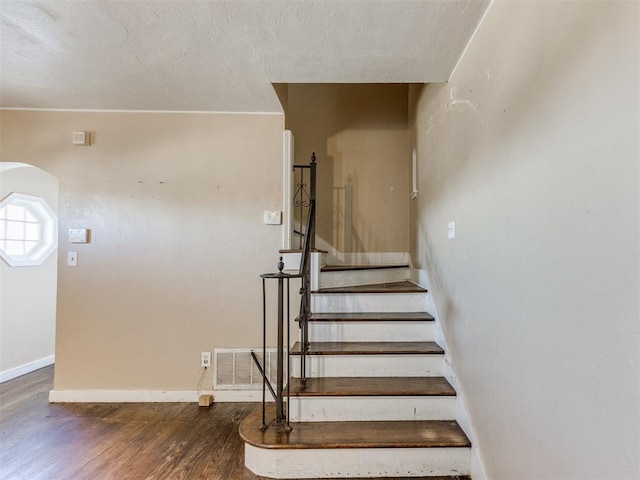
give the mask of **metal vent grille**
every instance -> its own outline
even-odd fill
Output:
[[[214,390],[260,390],[262,387],[262,377],[250,354],[251,348],[234,349],[220,348],[214,350],[214,379],[213,386]],[[277,362],[277,352],[274,347],[273,349],[267,349],[267,358],[265,370],[270,382],[274,383],[275,379]],[[264,364],[262,357],[262,348],[253,348],[254,351],[260,363]]]

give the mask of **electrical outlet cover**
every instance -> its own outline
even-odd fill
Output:
[[[201,352],[201,367],[210,367],[211,365],[211,353],[209,352]]]

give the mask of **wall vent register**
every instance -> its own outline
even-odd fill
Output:
[[[44,200],[40,197],[13,192],[0,202],[0,256],[9,266],[35,266],[40,265],[57,249],[57,217]]]

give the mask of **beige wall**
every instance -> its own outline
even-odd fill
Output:
[[[412,250],[419,267],[426,270],[460,384],[464,390],[489,479],[640,478],[639,266],[639,4],[635,2],[522,2],[496,1],[448,84],[424,87],[416,107],[416,131],[419,156],[419,197],[412,205]],[[456,221],[456,239],[447,240],[447,222]]]
[[[282,147],[283,116],[275,115],[97,113],[2,111],[2,158],[25,162],[47,169],[60,180],[60,230],[55,390],[111,389],[164,390],[195,390],[200,374],[200,351],[210,351],[213,346],[254,346],[261,343],[261,273],[275,270],[282,227],[262,225],[262,211],[281,209]],[[65,239],[69,228],[91,228],[91,244],[70,246]],[[76,147],[71,144],[71,132],[79,130],[93,131],[92,146]],[[78,268],[66,267],[67,251],[78,250]],[[211,386],[209,376],[203,387]]]
[[[286,106],[286,127],[292,131],[295,138],[295,162],[308,164],[312,151],[316,152],[318,159],[318,195],[317,234],[339,252],[408,252],[408,215],[409,177],[407,137],[408,129],[406,85],[291,84],[288,88]],[[352,184],[352,202],[345,202],[344,186]],[[345,224],[345,219],[351,217],[351,227]]]
[[[56,307],[57,256],[54,251],[40,266],[12,267],[0,259],[0,378],[8,379],[46,365],[53,361],[55,339]],[[33,195],[43,198],[55,214],[58,209],[58,181],[46,172],[23,164],[16,164],[6,169],[7,165],[0,164],[0,200],[13,192]]]

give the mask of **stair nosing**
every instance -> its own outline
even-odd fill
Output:
[[[308,355],[344,356],[353,355],[444,355],[444,350],[435,341],[428,341],[424,342],[310,342]],[[289,352],[293,355],[300,355],[300,342],[296,342]],[[337,346],[341,345],[346,349],[349,344],[354,348],[353,350],[343,350],[333,349],[329,346]],[[401,347],[407,347],[412,344],[420,345],[424,348],[408,348],[404,351]],[[356,345],[367,346],[372,347],[368,349],[354,349]],[[386,349],[381,349],[382,345],[390,347]],[[424,346],[430,347],[425,351]],[[324,344],[324,349],[321,348]]]
[[[435,318],[428,312],[345,312],[341,313],[312,313],[308,321],[315,322],[378,322],[400,322],[404,321],[409,322],[434,322]]]
[[[341,272],[350,271],[373,270],[398,269],[403,268],[410,268],[410,264],[390,264],[388,265],[326,265],[321,268],[321,272]]]
[[[298,377],[291,377],[289,380],[290,396],[298,398],[353,397],[398,397],[455,398],[457,394],[455,390],[444,376],[422,376],[420,377],[308,377],[303,379]],[[405,388],[413,382],[418,381],[422,384],[415,388]],[[305,383],[316,390],[310,391],[302,391]],[[371,382],[381,384],[373,387]],[[404,389],[398,384],[404,384]],[[321,392],[320,388],[326,388]],[[369,389],[364,392],[363,388]]]

